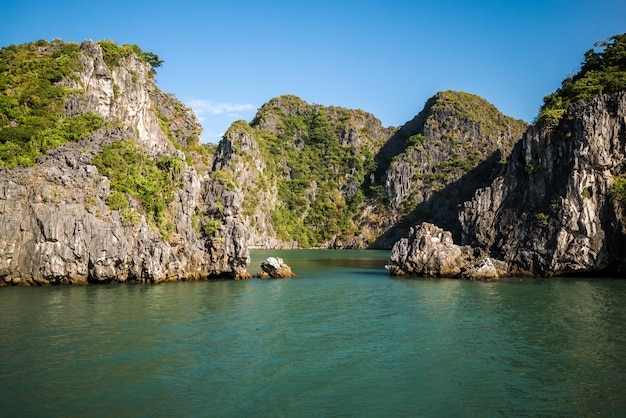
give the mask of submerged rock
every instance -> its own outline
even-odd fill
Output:
[[[276,257],[269,257],[264,261],[260,264],[262,271],[257,273],[257,277],[264,279],[273,278],[288,278],[295,277],[295,275],[287,264],[285,264],[282,258]]]

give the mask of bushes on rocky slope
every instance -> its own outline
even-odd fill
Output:
[[[74,72],[80,68],[78,57],[80,53],[78,44],[72,43],[40,41],[17,46],[13,45],[0,49],[0,167],[11,168],[35,165],[36,158],[48,151],[71,141],[82,139],[101,127],[104,123],[103,119],[93,113],[89,113],[72,117],[65,117],[64,101],[67,96],[77,91],[68,86],[74,78]]]
[[[595,44],[599,51],[591,49],[586,52],[579,72],[563,80],[561,88],[544,98],[544,103],[541,108],[537,120],[538,124],[542,126],[552,126],[557,124],[570,106],[593,95],[614,93],[626,89],[626,32]]]
[[[111,187],[114,191],[107,199],[107,203],[111,209],[119,209],[124,219],[131,222],[135,219],[127,209],[129,204],[124,194],[131,196],[139,201],[148,221],[159,229],[163,237],[167,239],[174,225],[163,216],[169,205],[173,200],[175,191],[180,188],[184,166],[182,161],[174,157],[162,157],[155,161],[142,149],[134,144],[132,140],[116,141],[104,147],[100,153],[94,158],[93,163],[103,175],[107,176],[111,182]]]
[[[361,187],[366,175],[371,172],[373,163],[372,152],[367,146],[357,146],[342,141],[341,135],[350,130],[350,118],[355,116],[343,109],[310,105],[294,96],[284,96],[271,101],[261,109],[252,132],[255,136],[272,181],[276,180],[280,204],[275,206],[271,212],[272,223],[279,238],[284,241],[296,240],[302,247],[317,246],[338,235],[343,236],[356,232],[357,228],[353,220],[359,213],[364,196]],[[279,122],[270,129],[264,129],[262,120]]]
[[[157,55],[151,52],[143,52],[140,47],[135,44],[130,44],[118,45],[116,42],[108,40],[102,40],[97,42],[101,47],[103,51],[103,59],[109,67],[116,67],[120,65],[120,60],[135,55],[151,66],[151,74],[152,76],[156,75],[156,69],[162,65],[164,61],[159,59]]]

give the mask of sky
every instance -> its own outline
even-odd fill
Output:
[[[532,122],[545,96],[557,89],[563,79],[579,70],[584,53],[597,42],[626,31],[626,0],[412,0],[374,0],[258,1],[243,0],[167,1],[0,0],[0,47],[57,38],[70,42],[109,39],[121,44],[135,44],[158,55],[164,62],[157,72],[158,88],[174,95],[195,111],[204,128],[203,141],[217,143],[233,121],[240,119],[251,121],[260,106],[279,95],[293,94],[310,103],[364,110],[379,118],[385,126],[400,126],[420,112],[428,98],[442,90],[460,90],[483,97],[507,115]]]

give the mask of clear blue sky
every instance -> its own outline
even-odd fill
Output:
[[[626,31],[626,0],[561,0],[501,1],[459,0],[369,1],[365,0],[267,1],[212,0],[200,1],[122,1],[116,0],[100,1],[0,0],[0,46],[58,38],[67,41],[111,39],[121,44],[133,43],[165,60],[157,75],[158,86],[195,109],[204,126],[204,141],[216,142],[234,119],[251,120],[257,108],[274,97],[284,94],[294,94],[311,103],[362,109],[375,115],[387,126],[398,126],[409,120],[421,110],[426,100],[438,91],[451,89],[464,91],[484,97],[506,114],[529,121],[534,119],[544,96],[558,88],[562,79],[578,70],[584,53],[596,42]]]

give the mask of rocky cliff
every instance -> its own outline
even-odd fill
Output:
[[[384,128],[378,119],[363,111],[309,104],[294,96],[283,96],[272,100],[260,108],[253,121],[234,123],[219,145],[213,169],[229,179],[242,194],[248,246],[267,248],[320,247],[329,248],[390,248],[399,237],[408,234],[409,224],[419,219],[439,222],[445,226],[456,224],[457,206],[471,197],[474,190],[488,185],[528,124],[503,115],[483,99],[465,92],[440,92],[429,100],[418,116],[400,128]]]
[[[388,142],[377,156],[378,170],[376,174],[389,200],[390,207],[386,208],[388,227],[372,246],[389,249],[399,238],[407,235],[409,226],[424,222],[431,222],[452,231],[455,237],[460,237],[457,219],[458,206],[471,197],[476,189],[486,186],[494,179],[515,144],[521,137],[528,126],[525,122],[504,115],[484,99],[468,93],[453,91],[443,91],[428,100],[423,109],[416,117],[401,128]]]
[[[267,248],[322,247],[364,247],[370,237],[359,219],[367,216],[367,204],[364,189],[366,178],[373,170],[374,156],[395,129],[384,129],[379,120],[363,111],[309,104],[294,96],[280,96],[263,105],[251,123],[241,121],[234,123],[218,146],[213,172],[228,179],[233,186],[243,194],[243,216],[246,225],[248,246]]]
[[[547,276],[577,273],[622,274],[626,271],[626,252],[625,205],[614,186],[621,183],[626,170],[626,91],[610,95],[599,95],[571,107],[567,114],[555,128],[531,128],[516,147],[503,175],[499,177],[488,187],[478,191],[473,199],[464,204],[459,216],[463,232],[463,243],[482,248],[497,258],[509,264],[510,274]]]
[[[410,236],[396,242],[388,268],[392,274],[437,275],[451,277],[492,279],[502,275],[541,276],[584,274],[612,275],[623,277],[626,270],[626,161],[626,54],[626,34],[611,37],[585,53],[580,71],[564,80],[561,87],[545,98],[535,126],[530,127],[516,145],[502,170],[489,186],[476,190],[472,198],[460,205],[457,228],[461,230],[461,247],[452,243],[449,236],[432,225],[422,224],[413,229]],[[462,272],[471,270],[476,263],[482,267],[469,277]]]
[[[477,190],[473,198],[464,203],[459,212],[459,223],[462,230],[462,245],[454,244],[451,233],[426,223],[413,228],[409,237],[400,239],[394,246],[388,268],[392,275],[418,275],[472,279],[493,280],[503,276],[536,276],[545,277],[576,274],[616,276],[623,277],[626,268],[626,91],[607,95],[598,95],[572,106],[556,126],[532,126],[516,145],[502,173],[487,187]]]
[[[5,106],[2,120],[0,156],[5,167],[0,172],[0,284],[82,284],[102,282],[154,282],[215,277],[245,278],[249,257],[236,205],[223,184],[197,171],[191,161],[202,160],[203,149],[198,142],[200,127],[192,112],[174,98],[156,89],[153,80],[153,70],[137,48],[85,41],[80,45],[40,41],[37,45],[13,46],[2,52],[11,59],[5,60],[0,78]],[[17,85],[10,85],[8,74],[15,69],[8,65],[27,53],[34,69],[42,61],[41,73]],[[55,92],[54,99],[41,104],[27,95],[30,88]],[[98,122],[86,135],[71,134],[85,120]],[[20,114],[10,106],[23,101],[28,112]],[[221,198],[220,211],[211,210]],[[33,165],[29,158],[41,154]]]

